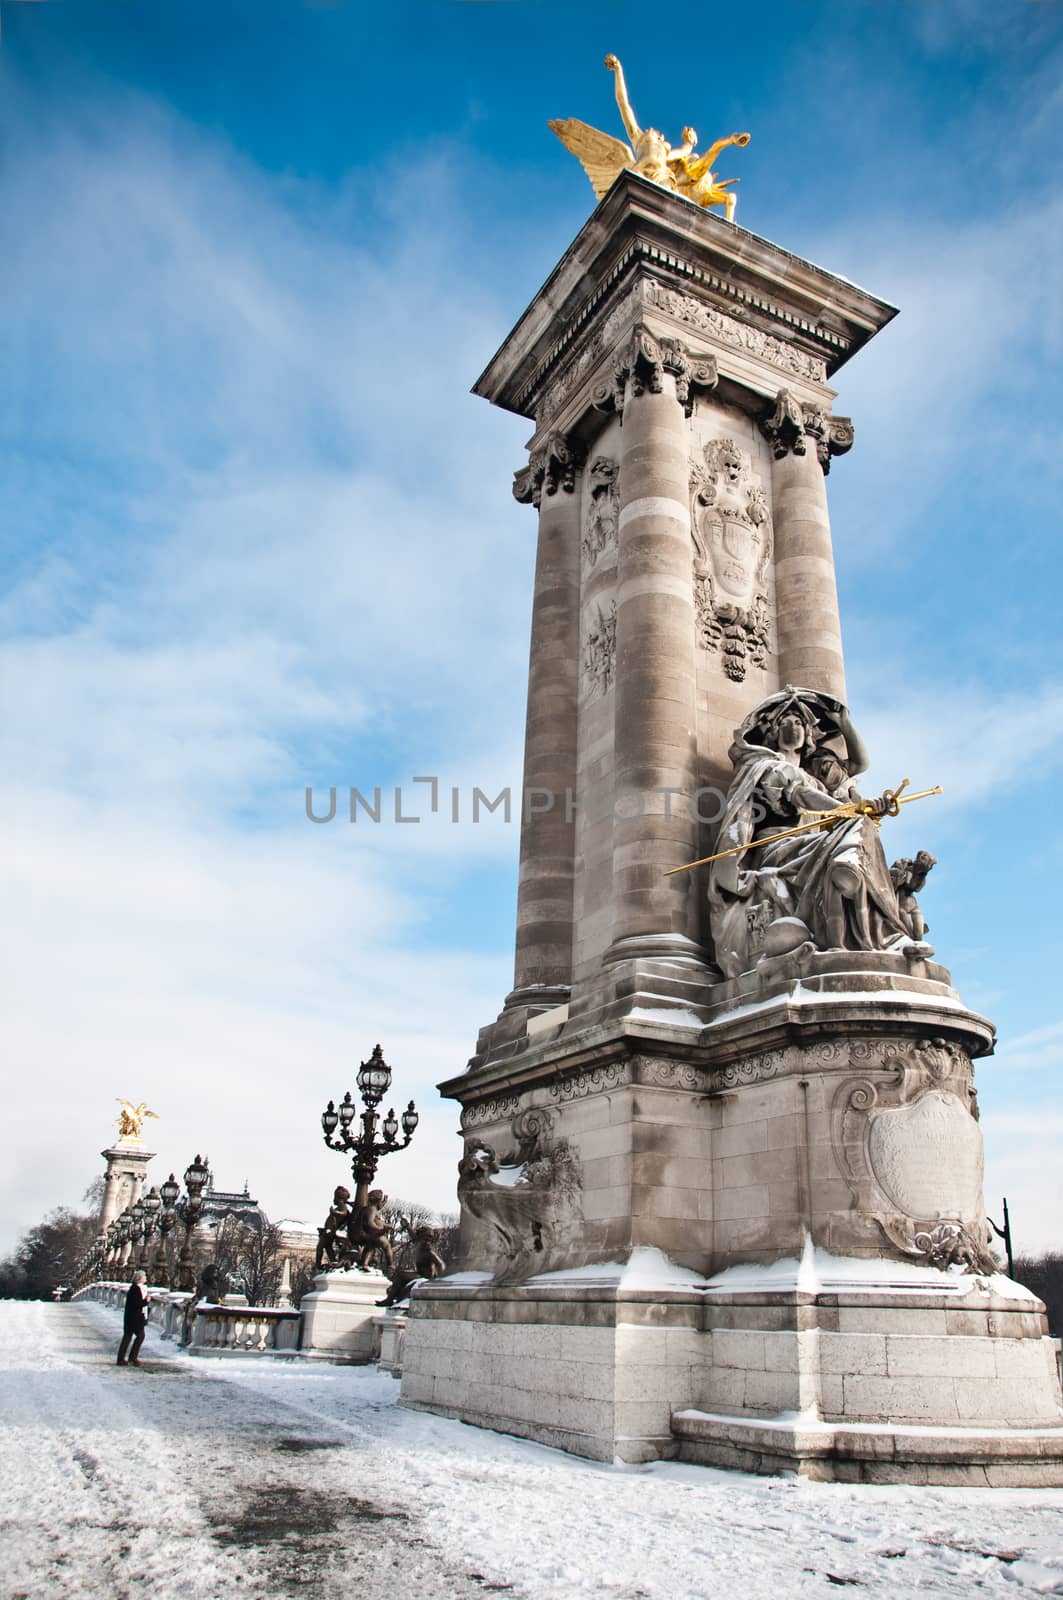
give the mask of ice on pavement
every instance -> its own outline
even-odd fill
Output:
[[[94,1306],[1,1302],[0,1307],[0,1568],[4,1600],[151,1596],[153,1600],[220,1600],[221,1596],[349,1595],[375,1600],[410,1592],[422,1600],[453,1600],[494,1591],[547,1600],[594,1594],[618,1600],[715,1600],[722,1591],[743,1600],[829,1595],[848,1584],[870,1597],[1063,1595],[1063,1491],[845,1486],[759,1478],[666,1462],[632,1469],[594,1464],[516,1439],[397,1407],[398,1383],[372,1369],[251,1358],[220,1361],[185,1357],[150,1331],[140,1371],[114,1368],[120,1314]]]

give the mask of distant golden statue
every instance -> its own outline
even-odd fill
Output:
[[[580,161],[599,199],[604,197],[620,172],[626,168],[705,207],[724,205],[726,221],[733,221],[737,197],[726,187],[738,179],[717,179],[711,167],[721,150],[733,145],[743,147],[751,141],[749,133],[735,133],[715,142],[704,155],[696,155],[697,134],[692,127],[683,128],[683,144],[673,148],[656,128],[641,129],[632,110],[621,63],[613,54],[605,57],[605,66],[615,74],[616,100],[631,146],[576,119],[551,120],[548,124],[568,150]]]
[[[148,1118],[158,1120],[157,1114],[149,1109],[146,1102],[142,1101],[135,1105],[122,1097],[115,1097],[121,1108],[118,1119],[119,1139],[140,1141],[144,1121]]]

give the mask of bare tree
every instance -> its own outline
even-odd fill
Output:
[[[213,1263],[229,1284],[230,1291],[244,1293],[252,1305],[265,1306],[275,1304],[283,1267],[278,1230],[261,1218],[254,1222],[231,1214],[222,1218],[214,1232],[211,1256]]]
[[[437,1251],[448,1264],[454,1261],[457,1254],[460,1223],[460,1215],[456,1213],[439,1213],[437,1220]]]
[[[11,1257],[0,1265],[0,1296],[33,1300],[51,1298],[55,1289],[73,1284],[79,1259],[95,1240],[98,1232],[98,1217],[75,1212],[69,1208],[61,1207],[54,1210],[24,1234]]]
[[[312,1291],[314,1287],[314,1280],[317,1275],[317,1270],[312,1260],[307,1258],[302,1258],[293,1265],[291,1276],[290,1295],[293,1307],[299,1307],[304,1296]]]
[[[1055,1338],[1063,1337],[1063,1252],[1049,1252],[1038,1257],[1022,1255],[1016,1257],[1014,1275],[1015,1279],[1033,1291],[1045,1303],[1050,1331]]]
[[[429,1227],[436,1233],[436,1249],[445,1261],[451,1259],[456,1246],[458,1217],[452,1214],[442,1214],[420,1202],[397,1198],[389,1200],[382,1213],[386,1224],[392,1231],[396,1267],[409,1267],[412,1263],[412,1245],[415,1234],[422,1228]]]

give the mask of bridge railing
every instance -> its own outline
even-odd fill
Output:
[[[188,1353],[214,1356],[235,1355],[294,1355],[298,1353],[300,1312],[293,1308],[235,1306],[200,1303],[196,1308],[194,1333]]]

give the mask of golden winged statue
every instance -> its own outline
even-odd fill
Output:
[[[703,155],[696,155],[697,134],[692,127],[683,128],[683,143],[673,148],[656,128],[641,129],[630,104],[622,66],[615,55],[605,56],[605,66],[614,73],[617,104],[631,145],[574,118],[551,120],[548,125],[569,151],[579,159],[599,200],[606,194],[622,170],[628,169],[705,207],[723,205],[726,221],[733,221],[737,198],[728,188],[736,179],[717,179],[711,168],[721,150],[733,145],[743,147],[751,141],[749,133],[735,133],[715,142]]]
[[[122,1097],[115,1097],[121,1108],[118,1118],[119,1139],[140,1142],[143,1123],[148,1118],[158,1120],[158,1115],[149,1109],[146,1102],[142,1101],[135,1105]]]

